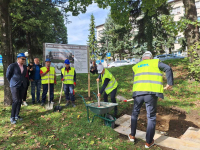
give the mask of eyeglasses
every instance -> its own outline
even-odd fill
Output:
[[[21,58],[22,60],[26,60],[27,59]]]

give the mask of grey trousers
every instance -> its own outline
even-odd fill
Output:
[[[148,121],[147,125],[146,138],[146,142],[150,144],[153,140],[154,134],[155,134],[156,118],[156,113],[157,101],[158,97],[154,95],[141,95],[134,98],[134,104],[131,119],[131,135],[135,137],[137,125],[137,119],[140,112],[140,108],[141,108],[143,103],[145,102],[146,106],[147,116]]]

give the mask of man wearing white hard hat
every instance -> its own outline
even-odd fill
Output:
[[[116,98],[115,98],[117,91],[118,83],[114,77],[108,70],[103,67],[103,65],[99,64],[97,67],[98,73],[100,74],[98,78],[96,79],[98,83],[100,78],[101,80],[102,78],[102,85],[103,85],[100,91],[100,93],[98,93],[99,98],[100,97],[104,91],[104,102],[108,102],[108,95],[111,94],[111,101],[114,103],[116,103]],[[117,106],[115,106],[114,111],[114,115],[116,118],[117,112]]]
[[[142,57],[142,61],[137,64],[133,66],[132,70],[133,70],[134,83],[133,84],[133,91],[134,105],[131,118],[131,134],[128,135],[129,140],[133,142],[135,142],[135,137],[137,125],[137,121],[138,115],[143,104],[145,102],[146,106],[148,123],[147,126],[146,141],[145,148],[149,148],[154,145],[154,141],[153,138],[155,133],[156,119],[156,110],[158,97],[162,98],[163,99],[164,98],[163,93],[163,89],[167,90],[172,88],[173,82],[173,73],[171,67],[159,61],[159,59],[152,59],[152,52],[148,51],[144,53]],[[167,84],[165,88],[163,88],[163,72],[166,72]]]

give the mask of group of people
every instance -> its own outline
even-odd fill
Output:
[[[50,102],[53,103],[54,95],[54,84],[56,84],[56,75],[55,68],[51,66],[51,60],[47,58],[45,61],[45,66],[40,65],[39,59],[37,58],[34,59],[34,63],[30,63],[27,67],[25,64],[26,64],[26,58],[24,53],[19,53],[17,56],[17,62],[9,65],[6,72],[6,77],[7,79],[10,84],[10,88],[12,96],[12,104],[11,119],[10,117],[11,124],[15,124],[17,120],[22,120],[22,119],[19,115],[21,107],[22,104],[26,106],[29,105],[26,103],[27,93],[29,83],[31,83],[32,104],[35,104],[35,87],[37,90],[36,94],[37,96],[37,103],[41,103],[41,107],[45,105],[47,92],[50,90]],[[64,62],[65,63],[65,67],[61,69],[61,81],[63,82],[64,86],[64,92],[66,97],[66,101],[67,101],[66,105],[67,107],[70,103],[70,99],[73,107],[76,107],[75,103],[74,94],[74,86],[76,86],[76,75],[75,68],[71,67],[70,66],[70,62],[67,58]],[[40,94],[41,86],[42,84],[43,91],[42,95],[42,99],[40,102]],[[49,89],[48,88],[48,84],[50,84],[50,89]]]
[[[147,126],[146,141],[145,148],[149,148],[155,144],[153,138],[155,133],[156,119],[156,110],[158,97],[164,98],[163,94],[163,90],[166,89],[167,90],[172,89],[173,81],[173,73],[171,67],[159,61],[159,59],[152,59],[153,57],[151,52],[147,51],[142,55],[142,61],[132,67],[134,84],[133,82],[133,92],[134,104],[132,113],[131,118],[131,132],[128,136],[130,141],[135,142],[135,137],[137,125],[137,120],[140,110],[144,102],[146,105],[148,123]],[[50,102],[53,103],[54,93],[54,84],[56,84],[56,79],[55,68],[50,66],[51,64],[51,60],[47,58],[45,62],[46,66],[44,67],[40,66],[38,57],[34,59],[34,64],[30,64],[27,68],[24,64],[26,59],[24,54],[20,53],[17,57],[17,62],[10,65],[7,70],[6,76],[9,82],[13,100],[11,116],[10,120],[11,124],[15,124],[18,119],[21,119],[19,114],[23,97],[24,102],[27,95],[25,93],[28,88],[28,80],[32,81],[31,82],[31,92],[33,105],[35,102],[35,87],[37,87],[37,102],[40,103],[40,88],[42,83],[43,88],[42,101],[41,105],[43,106],[45,104],[47,91],[48,91],[48,83],[50,83]],[[99,75],[96,81],[102,80],[102,87],[98,95],[99,98],[104,92],[104,101],[108,103],[108,95],[111,94],[111,101],[116,104],[116,96],[118,85],[118,83],[114,76],[101,64],[97,65],[94,60],[91,69],[91,73]],[[65,67],[61,69],[61,79],[64,84],[64,90],[67,102],[66,105],[67,107],[72,101],[72,106],[75,107],[74,90],[74,86],[76,86],[76,72],[74,67],[70,67],[70,62],[67,58],[64,62],[65,63]],[[165,88],[163,88],[163,72],[166,72],[167,84]],[[117,117],[117,105],[114,109],[114,116]]]

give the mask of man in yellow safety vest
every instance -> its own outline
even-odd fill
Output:
[[[117,91],[118,83],[114,77],[108,70],[103,67],[103,65],[99,64],[97,67],[98,73],[100,74],[98,78],[96,79],[98,83],[100,78],[101,80],[102,78],[102,85],[103,85],[101,89],[100,93],[98,93],[98,96],[99,98],[104,91],[104,102],[108,102],[108,95],[111,94],[111,101],[114,103],[116,103],[116,98],[115,98]],[[114,111],[114,115],[116,118],[117,112],[117,106],[115,106]]]
[[[46,66],[41,68],[40,67],[41,83],[43,87],[42,100],[41,106],[44,106],[46,99],[46,95],[48,91],[49,90],[51,91],[50,92],[50,102],[53,103],[55,102],[53,102],[54,96],[54,84],[56,84],[56,77],[55,68],[50,66],[51,64],[51,60],[47,58],[45,62]],[[50,85],[50,89],[49,89],[48,88],[48,82]]]
[[[144,53],[142,57],[142,61],[137,64],[133,66],[133,78],[134,76],[133,91],[134,105],[131,118],[131,134],[128,135],[129,140],[133,142],[135,141],[135,136],[136,132],[137,122],[138,115],[143,104],[145,101],[147,114],[148,124],[147,123],[146,141],[145,148],[149,148],[154,145],[154,141],[153,138],[155,133],[156,119],[156,113],[157,101],[158,97],[163,98],[164,98],[163,94],[163,72],[167,73],[166,74],[167,80],[167,84],[165,88],[164,89],[171,89],[173,84],[173,73],[171,67],[161,62],[159,62],[159,59],[152,59],[152,52],[148,51]]]
[[[76,73],[75,68],[71,67],[70,66],[70,62],[67,58],[65,61],[65,63],[64,61],[66,67],[62,68],[61,71],[61,80],[63,81],[64,85],[64,90],[66,98],[67,103],[66,104],[67,107],[70,103],[70,99],[71,100],[73,108],[74,107],[76,107],[75,103],[73,102],[75,102],[74,95],[74,86],[76,86]]]

